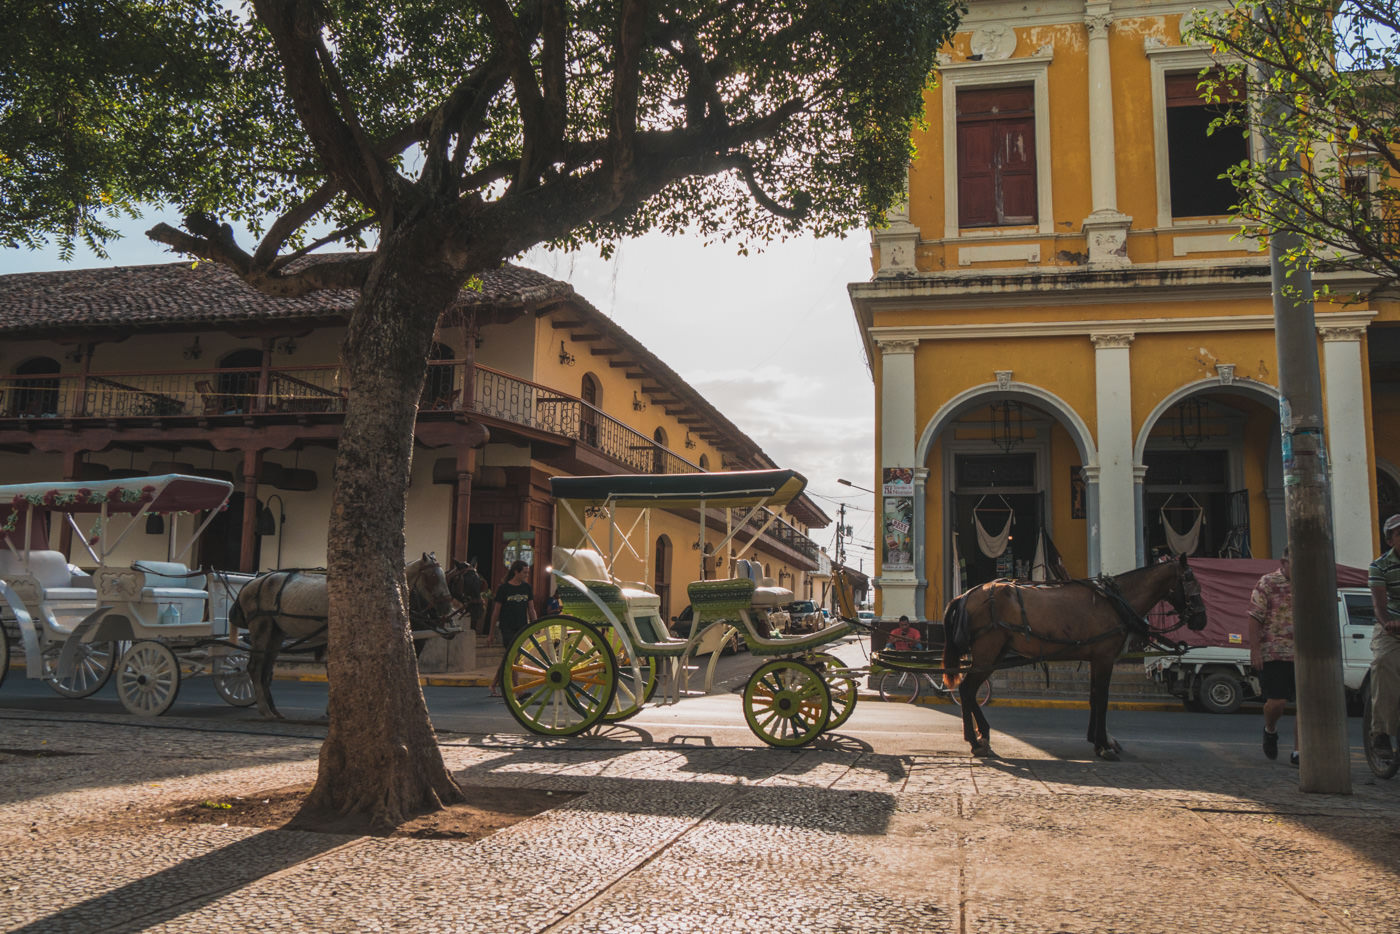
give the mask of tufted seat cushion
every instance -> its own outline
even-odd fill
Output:
[[[792,601],[793,593],[790,589],[773,586],[761,586],[754,589],[753,596],[753,606],[765,608],[779,608]]]
[[[79,603],[96,606],[96,591],[91,585],[91,578],[84,573],[71,567],[61,552],[50,550],[32,550],[29,555],[28,573],[43,587],[43,600],[48,603],[67,602]],[[21,557],[6,549],[0,552],[0,578],[16,578],[26,575],[24,562]]]

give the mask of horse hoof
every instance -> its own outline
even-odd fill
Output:
[[[973,745],[971,754],[975,757],[990,758],[995,758],[996,755],[988,743],[983,743],[979,745]]]
[[[1121,744],[1115,739],[1111,740],[1111,745],[1114,752],[1120,754],[1123,752],[1123,748]]]
[[[1122,749],[1116,749],[1111,747],[1097,748],[1095,753],[1102,759],[1106,761],[1119,761],[1119,753]]]

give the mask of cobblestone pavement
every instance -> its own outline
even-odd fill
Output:
[[[319,742],[317,731],[288,724],[235,729],[172,719],[149,724],[0,716],[0,917],[6,930],[29,932],[456,932],[913,932],[1053,934],[1395,932],[1400,870],[1400,781],[1379,784],[1358,772],[1352,797],[1302,795],[1294,771],[1274,763],[1230,769],[1060,760],[1031,755],[985,762],[954,755],[878,756],[849,743],[799,751],[613,741],[604,736],[540,742],[512,737],[454,737],[443,742],[447,762],[465,784],[584,792],[479,842],[369,838],[212,826],[124,829],[111,819],[133,809],[279,788],[313,779]]]

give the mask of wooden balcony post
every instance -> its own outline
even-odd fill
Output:
[[[275,341],[273,337],[263,337],[262,342],[263,347],[258,380],[257,396],[250,411],[261,413],[268,411],[268,406],[270,387],[270,367]]]
[[[63,452],[63,479],[69,482],[77,480],[83,459],[82,452],[71,450]],[[72,526],[66,521],[62,521],[60,530],[58,550],[71,559],[70,551],[72,546]]]
[[[457,449],[456,459],[457,473],[454,489],[453,536],[450,548],[450,560],[469,561],[468,553],[469,531],[471,516],[472,477],[477,461],[477,451],[473,448],[462,446]],[[489,574],[489,566],[481,570]]]
[[[239,570],[243,572],[256,572],[257,519],[259,506],[257,497],[258,475],[260,471],[262,454],[261,450],[250,449],[243,452],[243,479],[244,493]]]

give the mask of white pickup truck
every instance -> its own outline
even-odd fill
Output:
[[[1149,656],[1145,663],[1148,676],[1164,685],[1171,694],[1182,699],[1188,709],[1222,713],[1235,712],[1245,700],[1259,698],[1258,672],[1250,665],[1248,595],[1261,575],[1279,567],[1277,561],[1242,559],[1193,559],[1189,561],[1201,585],[1209,622],[1205,631],[1196,635],[1179,629],[1172,637],[1201,642],[1181,656]],[[1359,716],[1371,658],[1370,642],[1376,617],[1368,588],[1349,586],[1338,588],[1337,621],[1340,629],[1343,675],[1349,712]],[[1351,584],[1364,582],[1366,572],[1350,568],[1339,568],[1339,579]]]

